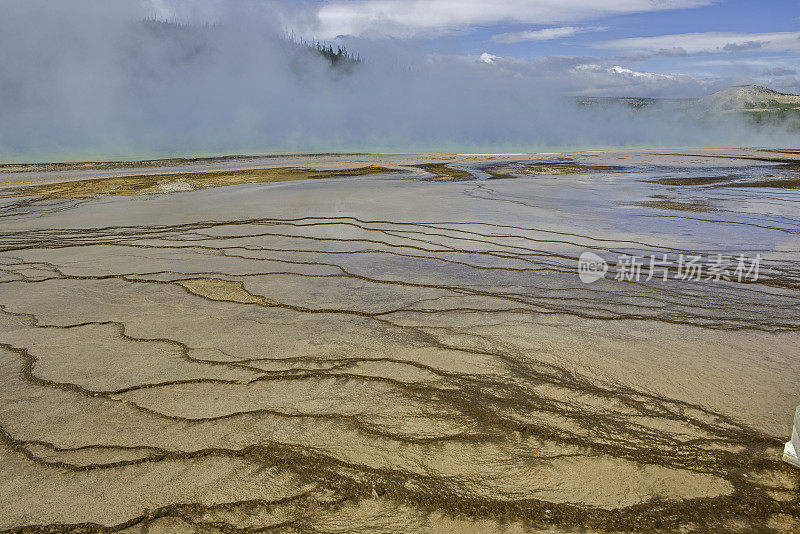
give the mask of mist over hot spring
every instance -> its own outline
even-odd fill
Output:
[[[700,121],[693,115],[658,108],[634,111],[620,106],[580,109],[568,95],[576,93],[575,81],[552,67],[553,60],[532,62],[524,69],[504,69],[502,62],[486,63],[475,58],[423,54],[406,42],[350,40],[348,46],[365,60],[348,68],[337,68],[315,51],[282,39],[281,12],[273,10],[247,11],[230,8],[211,25],[197,22],[178,24],[147,20],[150,11],[127,2],[58,2],[6,1],[0,23],[0,154],[4,159],[69,158],[177,153],[258,152],[531,150],[556,147],[698,145],[783,145],[797,142],[797,134],[773,130],[758,131],[735,116]]]

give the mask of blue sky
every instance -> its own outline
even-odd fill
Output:
[[[799,89],[796,77],[764,75],[767,70],[779,73],[794,71],[800,73],[800,39],[793,51],[764,51],[763,47],[712,53],[699,51],[679,56],[654,55],[650,52],[637,58],[635,49],[619,50],[597,47],[599,43],[624,39],[696,33],[730,33],[742,35],[800,31],[800,2],[793,0],[727,0],[702,7],[609,16],[589,19],[566,27],[586,29],[569,36],[547,40],[507,43],[494,41],[491,36],[557,27],[553,25],[504,24],[477,28],[455,38],[463,53],[478,54],[485,52],[500,56],[511,56],[530,60],[552,55],[597,57],[610,59],[621,58],[618,62],[630,68],[666,74],[682,74],[704,78],[752,77],[757,81],[789,89]],[[439,42],[454,38],[442,37],[428,42],[429,50],[437,49]],[[678,48],[687,38],[676,37],[673,41]],[[454,48],[454,42],[444,45],[450,49]]]
[[[466,35],[463,41],[464,51],[474,53],[488,47],[502,53],[528,58],[552,54],[573,55],[598,53],[591,45],[597,42],[624,38],[704,32],[768,33],[773,32],[792,32],[800,30],[800,2],[793,0],[728,0],[702,7],[610,16],[586,20],[569,26],[602,27],[602,31],[579,33],[573,36],[545,41],[510,44],[494,43],[491,39],[492,35],[556,26],[551,25],[503,24],[491,27],[477,27]]]
[[[516,69],[531,74],[538,66],[562,64],[570,92],[615,95],[637,93],[641,96],[694,96],[732,84],[747,83],[762,84],[787,92],[800,92],[800,0],[369,0],[148,0],[161,17],[176,18],[199,12],[209,15],[236,6],[251,10],[276,9],[282,28],[309,39],[342,40],[368,58],[370,47],[382,41],[437,56],[469,57],[502,66],[506,74]]]

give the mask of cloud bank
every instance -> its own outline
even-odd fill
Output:
[[[564,26],[560,27],[545,28],[537,30],[531,30],[519,32],[511,32],[494,35],[490,38],[495,42],[507,44],[535,41],[543,41],[568,37],[581,33],[604,30],[606,28],[600,27],[589,27]]]
[[[720,32],[705,32],[630,38],[607,41],[597,44],[595,48],[622,51],[644,51],[657,52],[667,50],[682,50],[685,54],[698,53],[719,53],[756,50],[764,52],[775,52],[800,51],[800,32],[744,33]]]
[[[408,38],[454,31],[467,27],[505,23],[540,25],[585,20],[614,15],[699,7],[711,4],[714,0],[605,0],[601,2],[594,0],[506,0],[498,1],[472,0],[335,0],[323,4],[306,24],[304,30],[323,38],[331,38],[342,35]]]

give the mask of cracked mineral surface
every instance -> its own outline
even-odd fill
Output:
[[[0,530],[24,532],[596,532],[681,531],[800,532],[800,470],[780,461],[800,392],[800,193],[797,189],[800,158],[783,152],[746,150],[662,153],[626,151],[563,154],[279,157],[0,167]],[[668,278],[615,279],[613,258],[682,255],[761,257],[758,279]],[[579,281],[577,263],[582,251],[592,251],[613,263],[607,276],[590,285]]]

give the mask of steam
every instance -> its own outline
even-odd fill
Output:
[[[522,69],[498,60],[487,63],[474,58],[427,56],[390,41],[359,41],[351,43],[367,61],[349,68],[335,68],[317,52],[282,40],[281,12],[229,9],[214,25],[169,25],[143,20],[154,12],[128,2],[83,0],[66,3],[37,0],[6,0],[0,24],[0,160],[11,160],[183,154],[266,152],[391,151],[399,152],[525,150],[568,147],[683,145],[796,145],[798,135],[772,130],[759,131],[731,117],[700,122],[669,110],[630,111],[620,107],[581,110],[565,94],[579,89],[574,68],[551,69],[545,62]]]

